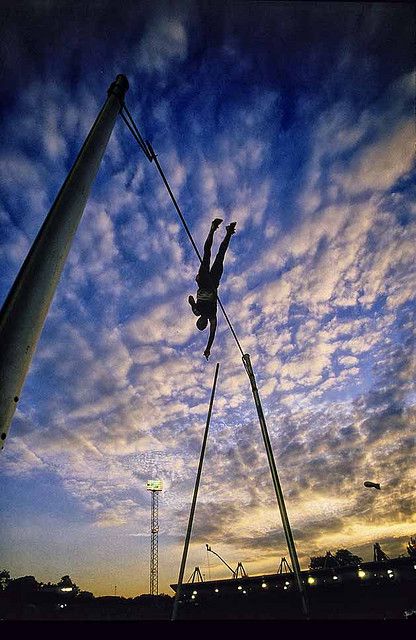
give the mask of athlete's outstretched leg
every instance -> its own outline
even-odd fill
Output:
[[[211,250],[213,241],[214,233],[223,220],[218,218],[213,220],[208,235],[204,244],[204,250],[202,262],[196,279],[198,283],[200,277],[209,274],[211,255]]]
[[[235,229],[236,223],[234,222],[226,227],[227,232],[225,237],[221,243],[216,257],[210,271],[211,280],[212,280],[216,287],[218,287],[223,271],[223,266],[225,254],[228,248],[231,236],[235,233]]]

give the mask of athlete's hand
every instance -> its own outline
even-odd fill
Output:
[[[207,361],[208,361],[210,355],[210,351],[211,350],[207,349],[205,350],[203,355],[204,355]]]

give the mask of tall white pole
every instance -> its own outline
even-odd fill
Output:
[[[3,447],[30,364],[74,236],[86,204],[95,177],[129,85],[125,75],[118,75],[108,90],[108,97],[87,137],[75,162],[57,196],[25,260],[0,312],[0,442]]]

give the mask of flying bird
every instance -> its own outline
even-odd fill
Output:
[[[381,488],[379,483],[375,483],[370,481],[365,481],[364,484],[365,487],[370,488],[374,488],[380,490]]]

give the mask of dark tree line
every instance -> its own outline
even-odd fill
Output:
[[[338,549],[334,555],[329,551],[323,556],[310,557],[309,569],[332,568],[342,566],[357,566],[364,560],[346,549]]]
[[[69,575],[62,576],[60,580],[56,583],[49,582],[45,584],[37,581],[34,576],[27,576],[19,577],[14,579],[10,577],[10,572],[6,570],[2,570],[0,573],[0,590],[12,595],[23,595],[39,591],[60,590],[65,589],[71,592],[75,596],[80,594],[81,590],[70,577]]]
[[[311,557],[309,567],[311,569],[330,568],[334,568],[338,566],[358,566],[363,560],[362,558],[354,554],[347,549],[338,549],[334,555],[328,550],[324,556],[319,556]],[[416,558],[416,536],[411,536],[406,548],[408,555],[413,558]]]

